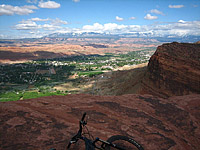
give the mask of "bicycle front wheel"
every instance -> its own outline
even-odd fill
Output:
[[[137,142],[131,138],[130,138],[126,136],[117,135],[110,137],[107,141],[110,143],[114,144],[118,147],[116,148],[112,147],[108,145],[106,145],[105,150],[114,150],[118,149],[127,150],[144,150],[142,146]]]

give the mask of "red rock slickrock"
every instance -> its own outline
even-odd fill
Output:
[[[84,111],[88,113],[88,128],[91,134],[95,137],[99,137],[105,140],[110,136],[119,134],[132,137],[142,145],[145,150],[168,150],[200,150],[200,95],[196,94],[182,96],[172,97],[168,99],[164,99],[148,95],[132,95],[134,94],[119,96],[96,96],[81,94],[75,95],[44,97],[36,99],[26,100],[11,102],[0,102],[0,149],[5,150],[11,150],[15,149],[22,150],[47,150],[50,148],[55,148],[58,150],[64,150],[69,140],[78,130],[78,123]],[[81,149],[82,144],[78,142],[74,149]]]
[[[168,97],[172,96],[185,95],[189,94],[194,93],[200,94],[200,44],[196,44],[182,43],[172,42],[174,43],[164,44],[159,46],[153,56],[149,59],[148,70],[145,78],[143,81],[143,88],[140,94],[147,93],[152,95],[156,95],[162,97]]]

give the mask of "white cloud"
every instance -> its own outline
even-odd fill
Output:
[[[118,16],[116,16],[116,20],[119,21],[123,21],[124,19]]]
[[[21,8],[34,9],[38,9],[36,6],[32,5],[24,5],[26,6],[22,6]]]
[[[162,24],[155,26],[150,27],[155,31],[155,35],[161,36],[168,35],[179,36],[192,35],[196,35],[200,36],[200,21],[187,21],[179,20],[179,21],[175,23],[163,24]]]
[[[69,23],[66,21],[61,20],[58,18],[54,19],[51,19],[51,24],[56,25],[60,25],[65,24],[65,25]]]
[[[46,2],[40,1],[38,5],[40,8],[59,8],[61,5],[58,3],[54,1],[48,1]]]
[[[104,31],[108,32],[112,32],[115,31],[113,32],[117,31],[117,32],[126,28],[128,26],[124,25],[119,25],[115,23],[106,23],[108,24],[104,24]]]
[[[133,20],[137,19],[135,18],[137,17],[131,17],[128,19]]]
[[[115,23],[107,23],[103,25],[98,23],[94,23],[93,25],[86,25],[82,27],[81,31],[84,32],[92,32],[105,33],[109,33],[107,32],[112,33],[118,33],[123,30],[127,28],[127,26],[125,25],[119,25]],[[79,31],[80,33],[80,30]]]
[[[144,18],[144,19],[149,20],[154,20],[158,18],[157,16],[152,16],[151,14],[147,14]]]
[[[59,18],[54,19],[46,18],[48,19],[34,18],[30,18],[32,19],[24,20],[20,21],[19,24],[15,25],[14,29],[15,28],[17,30],[57,30],[62,28],[61,25],[63,24],[67,24],[67,22],[59,19]],[[42,22],[45,21],[47,22],[44,24],[39,23]],[[36,23],[37,21],[38,23]]]
[[[31,13],[34,13],[33,9],[38,9],[37,7],[33,5],[17,6],[7,5],[4,4],[0,5],[0,16],[3,15],[12,15],[16,14],[21,15],[27,15]]]
[[[153,25],[119,25],[115,23],[111,23],[103,24],[96,23],[92,25],[84,25],[82,29],[78,29],[75,31],[82,32],[90,32],[107,33],[116,34],[129,33],[138,36],[148,36],[152,37],[159,36],[166,36],[171,35],[175,36],[194,35],[199,35],[200,37],[200,21],[187,21],[179,20],[178,22],[174,23],[169,23],[167,24],[165,23]]]
[[[183,5],[170,5],[167,7],[172,8],[181,8],[185,6]]]
[[[49,18],[45,19],[37,18],[32,18],[29,20],[36,21],[49,21]]]
[[[150,13],[159,14],[160,15],[164,15],[164,13],[156,9],[152,9],[151,11],[150,9]]]
[[[47,21],[45,22],[49,21],[51,23],[49,24],[56,25],[60,25],[64,24],[64,25],[68,24],[68,22],[60,19],[59,18],[53,19],[48,18],[44,19],[42,19],[37,17],[35,18],[27,19],[33,21],[37,22],[41,21],[39,22],[43,22]]]
[[[40,25],[38,26],[44,30],[50,30],[54,31],[62,28],[62,27],[50,24],[43,24],[45,25]]]
[[[1,5],[0,6],[0,15],[13,15],[14,13],[12,10],[13,6],[9,5],[3,5],[5,4]]]
[[[92,30],[92,32],[95,31],[102,31],[104,29],[103,25],[102,25],[98,23],[94,23],[93,25],[86,25],[82,27],[83,30],[91,32]]]
[[[187,22],[183,20],[179,20],[178,23],[185,23]]]
[[[26,20],[25,22],[24,20],[20,22],[20,24],[15,25],[15,29],[20,30],[34,30],[39,28],[37,24],[34,22],[30,20]]]
[[[37,23],[30,20],[26,20],[28,21],[24,21],[19,24],[18,23],[15,27],[15,29],[20,30],[32,30],[30,31],[37,30],[35,31],[42,30],[54,30],[54,31],[59,29],[62,27],[50,24],[46,24],[42,25],[38,24]]]
[[[80,0],[71,0],[74,2],[80,2]]]

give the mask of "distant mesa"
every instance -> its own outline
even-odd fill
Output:
[[[26,61],[31,60],[42,59],[46,59],[44,58],[48,59],[57,57],[61,57],[65,56],[61,53],[56,53],[47,51],[43,51],[27,52],[21,52],[9,51],[5,51],[1,50],[0,53],[1,59],[0,57],[0,62],[7,63],[5,62],[14,61],[12,62],[23,61],[21,60]]]

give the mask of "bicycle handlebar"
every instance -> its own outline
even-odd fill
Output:
[[[81,137],[82,131],[82,126],[86,125],[87,124],[84,120],[86,115],[86,113],[85,111],[80,122],[80,126],[78,127],[80,127],[78,133],[73,137],[72,138],[69,143],[67,147],[67,149],[69,149],[72,143],[76,143]]]
[[[81,120],[83,122],[86,115],[86,112],[84,112],[84,113]]]

